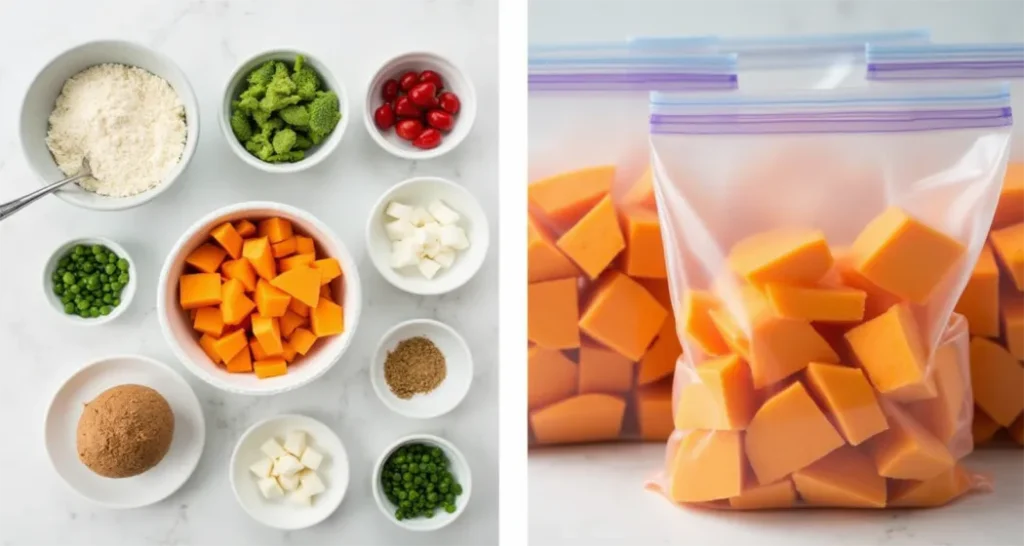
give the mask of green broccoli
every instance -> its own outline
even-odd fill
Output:
[[[272,113],[260,110],[256,110],[251,113],[253,119],[259,128],[262,128],[268,121],[272,115]]]
[[[339,100],[337,94],[331,90],[327,92],[317,92],[316,96],[308,107],[310,119],[309,120],[309,134],[312,141],[317,143],[329,134],[334,129],[341,118]]]
[[[295,61],[293,65],[293,70],[295,74],[302,70],[305,65],[305,57],[300,54],[296,56]]]
[[[277,154],[283,154],[290,151],[296,142],[297,138],[295,131],[289,128],[283,128],[274,134],[272,142],[274,149]]]
[[[296,62],[292,80],[297,85],[297,94],[304,100],[311,100],[315,98],[316,93],[320,88],[320,82],[319,77],[315,71],[311,67],[299,62],[300,55]]]
[[[250,97],[257,99],[261,99],[265,94],[267,89],[267,84],[260,83],[258,84],[253,84],[240,94],[240,99],[244,99]]]
[[[301,150],[292,150],[292,151],[280,154],[275,154],[268,157],[266,161],[273,163],[280,162],[293,162],[302,160],[304,157],[304,152]]]
[[[275,71],[275,61],[268,61],[249,74],[247,81],[252,85],[265,85],[269,83]]]
[[[284,128],[284,122],[280,118],[274,117],[263,124],[260,128],[260,134],[264,135],[269,141],[273,134],[273,133]]]
[[[284,122],[292,126],[301,127],[308,126],[309,122],[309,113],[304,105],[293,105],[280,110],[279,115]]]
[[[296,141],[292,148],[293,151],[298,150],[305,150],[311,148],[313,144],[309,137],[297,131],[296,136]]]
[[[259,100],[255,98],[250,96],[250,97],[241,98],[233,104],[238,109],[247,112],[256,112],[259,108]]]
[[[251,153],[255,155],[262,160],[267,161],[268,158],[274,154],[273,146],[264,134],[254,134],[245,144],[246,149]]]
[[[244,143],[250,139],[253,135],[252,127],[249,121],[249,116],[241,109],[234,110],[230,119],[230,123],[232,130],[239,141]]]

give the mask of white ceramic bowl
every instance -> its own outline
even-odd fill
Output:
[[[378,459],[371,477],[373,495],[380,510],[388,520],[401,527],[413,531],[434,531],[447,526],[456,520],[466,509],[471,496],[472,480],[470,468],[463,454],[450,442],[442,438],[428,434],[414,434],[399,439],[389,446]],[[442,449],[450,462],[449,471],[462,487],[463,493],[456,498],[456,511],[450,514],[442,510],[436,511],[434,517],[397,520],[394,514],[398,507],[387,498],[381,486],[380,475],[387,458],[400,447],[411,443],[420,443],[438,447]]]
[[[75,491],[87,499],[110,508],[135,508],[159,502],[179,489],[188,479],[196,468],[205,444],[205,424],[203,412],[198,399],[187,382],[168,366],[144,356],[126,355],[106,357],[87,364],[64,382],[56,392],[47,412],[45,422],[45,444],[48,456],[58,475]],[[108,389],[122,384],[136,384],[153,388],[166,399],[174,414],[175,424],[172,442],[166,456],[152,469],[131,478],[113,479],[97,475],[80,462],[76,449],[77,427],[84,405]]]
[[[213,211],[196,222],[176,242],[163,266],[158,285],[157,306],[159,319],[164,336],[176,357],[196,376],[217,388],[232,393],[252,395],[272,395],[295,389],[313,381],[325,373],[338,361],[351,345],[360,319],[362,300],[360,279],[356,263],[347,248],[325,224],[306,211],[287,205],[271,202],[243,202]],[[178,280],[185,268],[184,260],[191,251],[208,240],[211,229],[225,222],[243,219],[256,220],[276,215],[291,221],[296,231],[313,238],[318,246],[318,254],[337,258],[343,270],[343,276],[331,282],[332,294],[342,294],[345,330],[342,334],[319,340],[310,352],[290,366],[286,375],[260,380],[253,374],[228,373],[225,368],[214,363],[200,347],[187,312],[179,307]]]
[[[43,287],[44,295],[51,308],[67,320],[77,325],[90,326],[102,325],[111,322],[123,313],[130,305],[136,292],[138,272],[130,255],[125,249],[113,241],[99,237],[87,237],[70,240],[59,247],[49,258],[43,271]],[[53,290],[54,283],[52,279],[53,273],[57,270],[59,261],[63,256],[78,244],[89,245],[99,244],[104,246],[129,262],[129,281],[120,294],[120,304],[112,309],[110,314],[94,318],[86,318],[65,313],[63,304]]]
[[[383,149],[400,158],[412,160],[423,160],[439,157],[456,148],[468,135],[474,123],[477,109],[477,101],[473,84],[466,74],[452,62],[437,54],[425,52],[413,52],[400,55],[385,62],[371,80],[366,92],[364,107],[364,123],[370,135]],[[414,147],[411,143],[398,137],[393,128],[382,134],[375,124],[373,113],[384,102],[381,93],[384,82],[389,79],[398,79],[407,71],[419,72],[428,69],[435,71],[442,77],[445,90],[454,92],[460,99],[461,105],[452,130],[444,135],[442,143],[436,148],[425,150]]]
[[[378,345],[370,370],[371,381],[377,395],[388,408],[406,417],[425,419],[441,416],[451,411],[464,399],[471,385],[473,374],[473,362],[471,353],[464,339],[451,327],[440,322],[428,319],[415,319],[398,324],[385,334]],[[415,395],[408,399],[401,399],[392,392],[385,379],[384,365],[388,355],[401,341],[418,336],[426,337],[433,342],[445,357],[446,377],[437,388],[429,393]]]
[[[326,65],[308,53],[292,49],[277,49],[260,53],[241,63],[234,71],[225,86],[219,112],[219,125],[229,148],[246,163],[264,172],[282,174],[296,173],[307,169],[321,162],[337,148],[349,123],[349,101],[344,85],[336,79]],[[232,112],[231,104],[247,87],[246,79],[250,73],[268,60],[286,61],[291,67],[299,53],[305,57],[305,63],[314,69],[320,77],[322,89],[335,91],[339,99],[339,107],[342,117],[327,139],[307,150],[303,160],[292,163],[269,163],[262,161],[248,152],[232,131],[229,120]]]
[[[416,177],[402,182],[389,189],[375,204],[369,217],[366,232],[366,246],[372,262],[381,275],[397,288],[410,293],[420,295],[436,295],[446,293],[461,287],[477,273],[485,260],[489,244],[489,226],[487,217],[477,199],[464,187],[451,181],[435,177]],[[388,204],[394,200],[410,206],[427,206],[433,199],[439,199],[462,217],[457,224],[464,229],[470,244],[469,248],[458,252],[455,261],[450,269],[442,270],[432,279],[424,278],[414,266],[396,270],[390,266],[392,244],[385,230],[385,225],[390,219],[385,214]]]
[[[74,184],[55,192],[58,197],[74,205],[94,210],[121,210],[141,205],[155,198],[168,189],[188,166],[194,154],[200,135],[200,120],[198,102],[187,77],[171,59],[156,51],[132,42],[104,40],[85,43],[63,52],[48,63],[36,76],[29,87],[22,104],[20,123],[20,138],[23,150],[29,164],[38,177],[41,184],[50,184],[66,177],[58,168],[45,142],[49,117],[66,80],[92,66],[105,63],[118,63],[142,68],[166,80],[178,95],[184,107],[188,134],[180,161],[168,174],[162,183],[142,193],[128,197],[109,197],[87,191]]]
[[[245,511],[255,520],[270,527],[286,530],[295,530],[310,527],[323,521],[336,510],[344,498],[350,479],[349,461],[343,443],[334,431],[319,421],[303,415],[282,415],[261,421],[253,425],[241,436],[232,453],[229,468],[230,480],[236,499]],[[263,443],[271,438],[276,438],[279,443],[283,442],[287,433],[296,430],[307,432],[307,445],[312,446],[325,458],[316,472],[326,486],[326,491],[314,497],[312,506],[306,507],[293,504],[286,498],[270,502],[262,496],[257,485],[257,478],[248,468],[266,456],[259,450]]]

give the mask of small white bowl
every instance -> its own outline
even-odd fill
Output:
[[[241,63],[234,71],[224,87],[219,116],[219,124],[230,149],[247,164],[264,172],[280,174],[290,174],[303,171],[316,165],[325,159],[337,148],[348,125],[350,115],[348,97],[344,85],[336,79],[326,65],[313,56],[305,52],[292,49],[277,49],[260,53]],[[229,122],[232,111],[231,103],[247,88],[246,79],[251,72],[267,61],[272,60],[286,61],[290,67],[299,53],[305,57],[305,63],[314,69],[320,77],[322,89],[333,91],[338,95],[340,112],[342,116],[336,127],[325,140],[307,150],[303,160],[292,163],[267,163],[249,153],[233,133]]]
[[[438,417],[449,412],[459,405],[469,391],[473,375],[473,362],[470,350],[464,339],[451,327],[438,321],[427,319],[415,319],[398,324],[385,334],[378,345],[370,370],[371,382],[377,395],[388,408],[401,415],[412,418],[427,419]],[[446,377],[436,389],[428,393],[415,395],[408,399],[401,399],[392,392],[386,382],[384,368],[388,353],[394,350],[401,341],[418,336],[425,337],[432,341],[445,357]]]
[[[136,292],[138,272],[130,255],[124,248],[111,240],[99,237],[87,237],[70,240],[59,247],[50,257],[44,269],[43,278],[43,286],[44,294],[50,306],[59,314],[72,323],[85,326],[95,326],[109,323],[121,315],[130,305]],[[78,244],[91,246],[97,244],[105,246],[120,258],[124,258],[129,263],[129,281],[120,294],[120,304],[112,309],[110,314],[94,318],[86,318],[66,313],[60,299],[53,291],[54,283],[52,279],[53,273],[57,270],[59,261],[63,256]]]
[[[319,421],[303,415],[282,415],[257,422],[242,434],[232,453],[229,468],[231,486],[237,500],[247,514],[257,521],[269,527],[285,530],[295,530],[310,527],[323,521],[338,508],[345,496],[350,479],[349,459],[343,443],[334,431]],[[259,450],[263,443],[270,438],[276,438],[278,442],[283,442],[286,434],[297,429],[307,433],[307,443],[323,455],[324,459],[317,473],[326,486],[326,491],[314,497],[312,506],[308,507],[291,504],[287,498],[271,501],[266,500],[259,491],[256,477],[248,468],[266,456]]]
[[[163,334],[172,351],[188,370],[212,386],[231,393],[251,395],[274,395],[295,389],[314,381],[328,371],[343,355],[351,345],[360,319],[362,300],[360,277],[355,261],[345,245],[326,225],[311,214],[295,207],[273,202],[246,202],[227,206],[209,213],[194,224],[180,237],[170,252],[163,266],[158,284],[157,304],[158,316]],[[224,222],[245,219],[255,220],[273,216],[278,216],[291,221],[296,230],[312,238],[323,255],[336,258],[341,264],[343,275],[331,283],[332,294],[342,294],[345,331],[341,334],[318,341],[311,351],[289,367],[286,375],[261,380],[251,373],[230,373],[222,366],[215,364],[200,347],[187,312],[180,309],[178,295],[179,277],[185,269],[184,260],[190,252],[209,239],[210,230]]]
[[[85,498],[109,508],[136,508],[159,502],[179,489],[193,473],[202,453],[205,442],[205,422],[201,405],[188,383],[168,366],[147,357],[135,355],[107,357],[91,362],[76,372],[60,386],[50,404],[45,419],[45,444],[48,456],[58,475],[75,491]],[[174,414],[175,426],[172,442],[166,455],[155,467],[137,476],[119,479],[105,478],[94,473],[81,463],[77,454],[77,427],[84,405],[108,389],[125,384],[137,384],[153,388],[166,399]]]
[[[371,80],[366,92],[364,107],[364,121],[366,128],[373,140],[385,150],[398,157],[411,160],[422,160],[440,157],[456,148],[468,135],[475,121],[477,101],[473,84],[466,74],[452,62],[438,54],[425,52],[413,52],[400,55],[385,62]],[[455,123],[451,131],[443,134],[442,143],[436,148],[425,150],[414,147],[411,143],[398,137],[393,128],[383,134],[377,127],[374,120],[374,111],[383,104],[381,90],[385,81],[389,79],[397,80],[407,71],[419,72],[427,69],[435,71],[442,77],[445,90],[454,92],[460,100],[461,106],[455,117]]]
[[[450,442],[440,437],[428,434],[414,434],[399,439],[389,446],[378,459],[371,477],[373,495],[380,510],[388,520],[401,527],[411,531],[434,531],[450,525],[465,511],[471,496],[472,480],[470,468],[463,454]],[[389,456],[402,446],[411,443],[421,443],[441,448],[450,462],[449,471],[461,486],[463,491],[456,499],[456,511],[450,514],[442,510],[436,511],[434,517],[397,520],[394,515],[398,507],[390,502],[382,490],[380,477],[383,467]]]
[[[97,210],[123,210],[144,204],[167,190],[188,166],[194,154],[200,135],[200,119],[198,102],[187,77],[171,59],[156,51],[132,42],[104,40],[85,43],[61,53],[40,70],[30,85],[23,100],[20,121],[20,138],[23,151],[29,164],[43,185],[58,181],[66,177],[57,166],[45,142],[49,117],[66,81],[86,68],[103,63],[117,63],[142,68],[166,80],[178,95],[185,109],[187,137],[180,161],[168,174],[163,182],[155,187],[130,197],[113,197],[100,195],[83,189],[75,184],[66,186],[54,194],[67,202],[80,207]]]
[[[399,183],[384,193],[374,206],[369,217],[366,232],[366,246],[372,262],[381,275],[398,289],[417,295],[439,295],[459,288],[471,279],[479,270],[486,258],[489,244],[489,230],[488,219],[477,199],[464,187],[448,180],[435,177],[416,177]],[[439,271],[433,279],[425,278],[414,268],[393,269],[390,264],[392,244],[385,230],[385,225],[390,219],[384,214],[390,201],[397,201],[410,206],[426,206],[434,199],[440,200],[461,216],[458,225],[464,229],[470,244],[469,248],[458,252],[451,268]]]

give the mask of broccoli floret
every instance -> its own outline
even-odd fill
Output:
[[[257,110],[251,113],[253,119],[259,128],[261,128],[265,125],[272,115],[272,113],[259,110]]]
[[[290,151],[296,142],[297,138],[295,131],[289,128],[283,128],[274,134],[272,142],[274,149],[277,154],[283,154]]]
[[[252,85],[265,85],[269,83],[275,71],[275,61],[267,61],[248,76],[247,81]]]
[[[253,84],[240,94],[240,99],[244,99],[250,97],[257,99],[261,99],[265,94],[267,89],[267,84],[260,83],[258,84]]]
[[[304,152],[301,150],[292,150],[292,151],[280,154],[275,154],[268,157],[266,161],[274,163],[281,162],[293,162],[302,160],[304,157]]]
[[[293,67],[293,72],[297,73],[302,70],[305,65],[305,57],[299,53],[296,57]]]
[[[308,149],[313,146],[313,142],[305,135],[301,133],[297,132],[296,135],[296,141],[292,148],[293,151],[298,150],[304,150]]]
[[[248,112],[254,112],[258,110],[260,106],[259,100],[255,98],[250,96],[251,97],[240,98],[235,104],[236,108],[243,111]]]
[[[337,94],[331,90],[327,92],[317,92],[316,96],[312,102],[308,105],[309,115],[309,134],[312,141],[317,143],[329,134],[334,129],[341,118],[339,100]]]
[[[260,128],[260,133],[270,140],[274,132],[284,128],[284,122],[280,118],[274,117],[263,124]]]
[[[311,100],[315,98],[316,94],[320,87],[320,81],[318,76],[312,68],[304,65],[301,69],[297,69],[293,75],[291,80],[297,85],[297,94],[304,100]]]
[[[282,109],[279,113],[279,115],[288,125],[300,127],[308,126],[309,122],[309,114],[305,106],[299,105],[294,105]]]
[[[245,146],[248,151],[262,160],[267,161],[267,159],[273,155],[274,151],[272,145],[266,136],[262,134],[257,134],[247,141],[246,140]]]
[[[230,119],[230,124],[233,132],[240,142],[247,142],[253,135],[253,131],[247,114],[243,111],[239,109],[234,110]]]

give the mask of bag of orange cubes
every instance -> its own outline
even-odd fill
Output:
[[[874,508],[943,505],[980,484],[959,462],[971,449],[972,400],[966,323],[953,310],[988,234],[1006,165],[1012,120],[1007,86],[976,86],[957,89],[881,88],[766,94],[691,95],[652,93],[650,108],[652,162],[677,328],[685,351],[674,376],[674,427],[658,487],[675,503],[738,509],[788,508],[797,506]],[[1011,404],[1021,384],[1002,386],[1003,403]]]
[[[529,434],[531,446],[624,440],[664,441],[671,432],[671,376],[682,349],[674,331],[661,237],[650,175],[646,114],[648,93],[653,88],[680,90],[736,88],[734,56],[639,55],[630,52],[626,41],[618,44],[576,44],[554,47],[534,46],[530,60],[529,130],[528,377]],[[692,49],[700,49],[708,40],[692,39]]]
[[[972,338],[970,354],[974,399],[973,437],[975,445],[1009,445],[1024,446],[1024,388],[1018,388],[1016,397],[1008,404],[1001,393],[1006,385],[1024,385],[1024,124],[1018,123],[1013,126],[1010,160],[988,239],[954,310],[966,317]],[[989,81],[1006,81],[1010,83],[1013,108],[1019,117],[1024,110],[1024,43],[991,44],[957,44],[868,46],[868,79],[873,85],[890,87],[914,82],[931,85],[960,85],[966,80]]]

